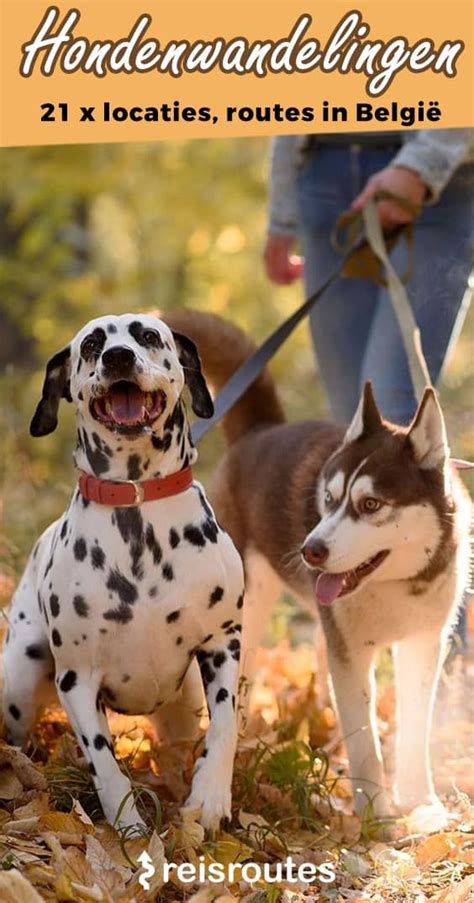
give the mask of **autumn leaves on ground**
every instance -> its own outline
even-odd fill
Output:
[[[441,689],[434,740],[437,785],[452,810],[452,823],[442,831],[431,833],[432,825],[407,820],[380,827],[370,819],[370,810],[362,822],[352,815],[344,749],[332,708],[319,706],[315,686],[313,650],[308,642],[292,648],[286,639],[261,652],[249,737],[239,745],[234,781],[234,816],[230,827],[209,843],[194,815],[179,810],[189,788],[194,750],[190,744],[173,748],[155,741],[146,719],[111,715],[116,754],[134,782],[149,825],[149,837],[126,839],[105,823],[86,765],[63,714],[50,711],[42,719],[27,757],[3,743],[0,748],[0,903],[37,903],[41,901],[93,901],[126,903],[191,899],[196,902],[243,900],[253,903],[315,903],[319,901],[397,901],[463,903],[474,895],[474,810],[468,801],[474,777],[468,763],[474,747],[465,702],[465,680],[474,686],[473,662],[456,660]],[[191,888],[175,879],[163,887],[159,865],[165,859],[175,862],[278,862],[291,855],[296,864],[333,862],[337,881],[329,885],[242,883]],[[388,760],[394,715],[393,696],[388,679],[382,674],[378,713]],[[140,886],[138,857],[146,848],[157,870],[147,892]]]

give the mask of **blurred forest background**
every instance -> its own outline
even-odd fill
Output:
[[[44,362],[90,318],[103,314],[186,305],[209,309],[235,320],[259,341],[301,301],[301,287],[275,288],[264,277],[261,259],[266,223],[267,145],[263,139],[168,142],[154,145],[107,145],[13,149],[0,151],[0,395],[0,473],[3,525],[0,529],[0,590],[6,598],[36,536],[65,507],[74,479],[71,457],[74,437],[72,409],[64,403],[57,433],[40,440],[30,440],[27,427],[40,392]],[[272,367],[284,399],[289,419],[324,415],[325,407],[305,324],[278,355]],[[474,454],[474,432],[471,412],[473,393],[473,341],[471,313],[444,377],[442,396],[448,420],[453,454],[467,457]],[[200,468],[204,480],[210,475],[222,442],[216,431],[202,444]]]

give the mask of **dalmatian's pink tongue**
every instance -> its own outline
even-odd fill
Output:
[[[118,423],[133,423],[140,422],[143,418],[145,413],[144,408],[145,399],[144,394],[137,385],[130,384],[126,386],[112,386],[109,395],[114,420]]]
[[[338,596],[343,587],[345,577],[344,573],[337,574],[321,573],[318,577],[316,582],[315,591],[317,601],[322,605],[331,605]]]

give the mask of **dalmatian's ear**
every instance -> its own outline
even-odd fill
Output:
[[[49,434],[55,430],[58,422],[57,414],[61,398],[65,398],[68,402],[72,401],[70,390],[70,366],[71,350],[69,345],[55,354],[47,363],[45,379],[43,384],[42,395],[30,424],[30,434],[35,437],[39,437]]]
[[[173,331],[173,337],[177,348],[179,360],[183,368],[185,380],[191,395],[192,409],[197,416],[208,419],[213,416],[214,410],[213,402],[204,377],[202,373],[200,358],[196,346],[193,341],[186,336]]]

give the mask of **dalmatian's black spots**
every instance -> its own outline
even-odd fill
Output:
[[[209,597],[209,601],[208,608],[211,608],[219,602],[221,601],[224,595],[224,589],[220,586],[216,586]]]
[[[47,659],[48,650],[46,646],[38,643],[34,643],[30,644],[26,647],[25,653],[28,658],[39,661]]]
[[[198,548],[202,548],[206,545],[206,540],[200,528],[191,524],[189,524],[184,527],[183,534],[184,539],[189,543],[194,546]]]
[[[242,629],[242,626],[239,624],[235,624],[234,627],[235,631],[241,633]]]
[[[107,326],[107,333],[110,334],[116,334],[117,332],[117,327],[115,324],[111,323],[110,322]]]
[[[178,646],[182,645],[183,641],[183,637],[181,635],[177,637],[175,643],[176,641],[176,646]]]
[[[102,617],[106,620],[115,622],[123,625],[129,623],[133,618],[133,612],[129,605],[122,602],[115,608],[105,611]]]
[[[229,643],[227,648],[231,653],[233,659],[239,662],[240,658],[240,641],[234,637]]]
[[[89,747],[89,741],[87,737],[83,734],[82,733],[81,737],[83,744],[85,747]]]
[[[14,720],[19,721],[21,718],[21,712],[16,705],[12,704],[10,704],[8,710],[10,714]]]
[[[92,567],[97,570],[103,570],[104,568],[106,558],[103,549],[98,545],[94,545],[91,550],[90,555]]]
[[[79,537],[74,541],[73,552],[74,556],[76,560],[81,562],[85,560],[87,556],[87,545],[85,540],[83,537]]]
[[[97,326],[93,331],[84,338],[81,344],[80,351],[81,357],[86,361],[96,361],[104,347],[106,340],[106,334],[103,328]]]
[[[169,544],[172,549],[176,549],[180,542],[180,537],[176,529],[172,527],[169,532]]]
[[[219,668],[224,664],[227,659],[226,653],[223,651],[219,651],[214,655],[213,660],[213,664],[215,668]]]
[[[201,489],[197,487],[200,503],[207,518],[214,518],[213,512],[208,502]]]
[[[58,596],[55,594],[51,594],[49,602],[51,614],[53,618],[57,618],[60,612],[60,608]]]
[[[199,664],[202,678],[205,689],[214,681],[216,675],[210,664],[207,660],[198,663]]]
[[[73,606],[75,611],[78,616],[83,618],[87,618],[89,614],[89,607],[83,595],[78,594],[73,597]]]
[[[24,612],[22,611],[20,611],[18,616],[18,620],[24,620],[25,618],[26,617]]]
[[[89,771],[92,776],[95,777],[97,776],[97,773],[94,765],[91,761],[88,765]]]
[[[51,635],[52,642],[55,647],[59,647],[62,646],[62,640],[61,636],[59,632],[56,628],[54,628]]]
[[[167,561],[162,568],[162,575],[164,579],[168,582],[172,582],[174,579],[174,573],[172,565]]]
[[[212,543],[217,543],[218,535],[218,528],[216,523],[213,519],[209,518],[204,521],[201,527],[203,533],[206,538]]]
[[[94,475],[100,477],[110,469],[109,457],[100,444],[95,444],[95,447],[93,447],[86,431],[83,429],[83,447],[89,464]],[[100,440],[97,435],[98,434],[93,434]]]
[[[138,508],[133,507],[129,508],[119,508],[115,509],[116,522],[120,533],[125,543],[130,543],[131,567],[132,574],[136,579],[141,580],[144,575],[144,568],[142,560],[145,547],[145,540],[142,515]]]
[[[144,327],[143,324],[138,321],[134,321],[129,325],[128,330],[130,334],[140,346],[150,349],[164,349],[164,344],[159,331],[148,327]]]
[[[79,401],[83,401],[84,400],[84,396],[82,391],[80,390],[78,393],[78,397]]]
[[[164,431],[170,430],[173,431],[176,427],[179,431],[183,428],[185,419],[182,405],[180,401],[178,401],[173,410],[167,418],[164,425]]]
[[[77,682],[77,673],[73,670],[67,670],[60,680],[59,685],[60,690],[65,693],[70,692],[76,686]]]
[[[221,629],[227,630],[233,623],[232,619],[224,621],[221,625]]]
[[[235,711],[236,705],[236,699],[234,694],[232,694],[232,705],[233,711]]]
[[[158,451],[165,452],[169,451],[172,441],[172,434],[169,432],[162,436],[152,436],[151,441],[153,448]]]
[[[98,752],[105,748],[110,749],[110,746],[105,736],[99,733],[94,738],[93,743],[94,747]]]
[[[60,539],[63,540],[65,539],[67,533],[68,523],[67,519],[66,518],[63,522],[60,533]]]
[[[222,687],[218,691],[216,695],[216,704],[223,702],[228,699],[229,695],[228,691],[226,688]]]
[[[163,555],[160,543],[157,541],[152,523],[148,523],[146,528],[145,535],[146,546],[152,554],[153,564],[157,566],[161,563]]]
[[[52,554],[48,561],[44,572],[43,578],[45,581],[48,574],[51,570],[53,566],[54,562],[54,555]]]
[[[172,369],[171,368],[171,364],[170,361],[166,358],[164,358],[163,362],[163,366],[168,370]]]
[[[138,454],[132,454],[128,457],[127,466],[127,477],[129,480],[136,481],[140,480],[142,475],[141,458]]]
[[[209,634],[207,634],[202,641],[203,646],[212,640],[214,635],[211,633]]]
[[[154,598],[157,596],[158,592],[158,587],[155,585],[149,588],[148,594],[150,598]]]
[[[136,601],[138,597],[137,587],[132,583],[117,569],[111,570],[106,584],[107,588],[118,595],[121,602],[127,605],[133,605]]]
[[[238,599],[236,605],[237,609],[241,609],[243,607],[244,601],[244,594],[241,594]]]
[[[166,616],[166,622],[169,624],[174,623],[180,618],[181,612],[179,609],[171,612]]]

